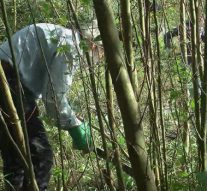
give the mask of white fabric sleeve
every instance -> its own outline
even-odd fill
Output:
[[[73,70],[72,67],[68,68],[68,66],[72,66],[73,59],[71,55],[70,55],[66,57],[65,55],[61,54],[56,54],[53,58],[52,62],[49,69],[50,69],[50,74],[52,81],[52,85],[49,78],[49,76],[46,77],[48,78],[46,81],[44,91],[42,95],[43,99],[48,115],[54,119],[55,121],[57,118],[57,110],[58,108],[59,113],[60,121],[61,128],[67,130],[74,127],[79,126],[81,123],[77,118],[74,113],[69,104],[66,97],[66,93],[69,91],[72,81]],[[57,103],[55,103],[54,94],[55,93],[57,101]],[[57,105],[57,109],[56,108]]]

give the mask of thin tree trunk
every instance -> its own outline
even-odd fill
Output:
[[[207,31],[207,1],[205,1],[205,39],[204,56],[204,74],[201,83],[202,87],[201,96],[201,129],[202,147],[202,169],[203,171],[207,171],[207,159],[206,140],[206,136],[207,128],[206,123],[207,105],[207,96],[206,98],[207,92],[207,37],[206,39]]]
[[[99,104],[99,100],[96,88],[96,84],[95,82],[93,66],[92,65],[89,56],[89,54],[86,54],[86,56],[89,67],[90,78],[92,89],[94,99],[96,108],[96,111],[98,119],[101,135],[103,147],[105,152],[108,160],[109,157],[108,149],[107,147],[107,143],[105,137],[105,131],[103,122],[101,114],[101,109]],[[105,174],[108,177],[105,177],[107,181],[106,181],[111,191],[113,188],[111,174],[111,170],[109,164],[110,163],[106,159],[106,168],[107,170]]]
[[[35,177],[30,151],[29,140],[27,131],[26,122],[24,114],[25,114],[23,105],[21,88],[20,79],[18,70],[17,65],[15,59],[15,55],[13,49],[10,32],[7,16],[5,4],[3,0],[0,1],[0,2],[2,9],[3,15],[3,19],[5,24],[6,30],[8,36],[8,40],[11,52],[13,65],[17,81],[17,95],[19,96],[18,103],[18,107],[19,113],[18,113],[20,118],[22,129],[24,135],[25,145],[25,156],[27,160],[29,168],[29,171],[26,172],[29,176],[31,183],[31,190],[34,191],[39,191],[39,189],[36,182]]]
[[[158,77],[157,81],[158,85],[158,96],[159,108],[160,126],[162,134],[162,147],[164,163],[164,173],[165,183],[164,190],[168,190],[168,175],[167,158],[166,145],[165,128],[163,116],[162,91],[162,80],[161,78],[162,74],[160,56],[160,46],[158,36],[159,36],[158,29],[158,24],[157,20],[156,9],[155,4],[156,4],[155,0],[153,0],[153,5],[154,18],[155,26],[156,36],[155,34],[156,42],[156,49],[157,57],[158,73]]]
[[[101,114],[101,109],[99,104],[99,100],[96,88],[96,84],[94,74],[92,63],[90,59],[89,52],[85,52],[85,54],[88,66],[89,66],[89,73],[93,95],[95,103],[96,109],[96,111],[98,119],[100,130],[102,140],[103,148],[106,154],[106,158],[108,159],[109,157],[109,156],[106,139],[105,138],[105,133],[104,126]],[[72,13],[75,23],[80,35],[81,39],[83,39],[82,33],[83,34],[79,25],[77,17],[72,4],[70,0],[68,0],[68,4]],[[108,160],[107,159],[106,161],[106,170],[107,170],[105,174],[107,175],[107,183],[111,191],[112,190],[113,190],[112,180],[111,175],[111,171]]]
[[[144,137],[143,130],[140,125],[140,121],[139,114],[138,105],[130,80],[128,73],[125,67],[123,62],[123,58],[118,35],[118,32],[114,23],[112,10],[109,5],[110,2],[107,0],[93,0],[96,14],[101,35],[103,41],[104,49],[108,65],[112,78],[113,83],[118,101],[124,125],[126,139],[130,160],[132,167],[136,183],[139,190],[152,191],[156,191],[157,189],[155,184],[153,171],[151,169],[150,163],[147,155]]]
[[[137,76],[137,72],[136,68],[134,64],[133,52],[132,41],[132,32],[131,15],[130,0],[122,0],[120,1],[121,9],[121,19],[122,23],[123,39],[124,47],[126,55],[125,58],[126,61],[125,61],[129,75],[132,86],[136,96],[138,96],[138,89]]]
[[[200,79],[202,80],[203,76],[203,60],[202,56],[201,39],[200,31],[201,19],[202,21],[201,16],[200,8],[199,4],[200,0],[194,0],[195,8],[195,16],[196,32],[196,41],[197,47],[196,45],[197,57],[197,62],[199,70]]]
[[[109,121],[109,125],[112,142],[112,144],[114,152],[114,157],[116,166],[116,170],[118,181],[118,187],[119,191],[125,191],[125,186],[123,178],[123,172],[122,168],[120,155],[119,148],[117,142],[117,138],[115,132],[114,114],[113,101],[112,83],[110,74],[108,68],[106,70],[106,85],[107,103],[108,117]]]
[[[23,155],[26,155],[26,151],[25,147],[24,136],[22,131],[21,122],[18,116],[17,111],[13,102],[12,96],[10,92],[8,83],[2,67],[1,62],[0,63],[0,98],[4,103],[7,107],[7,111],[2,111],[4,112],[8,112],[5,114],[9,117],[9,121],[11,121],[11,125],[12,123],[14,127],[13,129],[16,136],[14,139]]]
[[[153,66],[154,59],[152,57],[152,47],[150,37],[150,29],[149,25],[150,25],[149,5],[149,1],[138,0],[139,12],[140,27],[141,31],[142,43],[142,50],[143,48],[142,57],[143,67],[145,70],[146,82],[147,80],[148,96],[149,96],[147,104],[149,105],[150,116],[150,126],[152,130],[152,138],[153,142],[152,146],[152,150],[156,150],[156,155],[151,156],[153,157],[152,162],[158,161],[159,166],[154,165],[153,164],[154,168],[160,168],[159,169],[159,173],[155,173],[156,177],[156,184],[159,185],[161,190],[165,190],[165,186],[164,171],[164,164],[162,160],[161,148],[159,130],[157,121],[158,121],[157,113],[156,108],[156,101],[155,84]],[[154,169],[154,171],[158,172],[157,169]]]
[[[195,12],[195,7],[194,0],[191,0],[190,3],[190,9],[192,25],[191,30],[191,34],[192,52],[192,64],[193,90],[194,94],[195,112],[195,123],[198,134],[197,138],[198,144],[198,160],[199,170],[202,170],[204,166],[202,157],[203,149],[203,142],[201,138],[200,118],[200,111],[199,92],[199,81],[197,59],[197,53],[196,49],[197,45],[196,40],[196,26],[195,17],[196,19]]]
[[[17,23],[17,1],[15,0],[13,0],[13,8],[14,20],[13,31],[16,31]]]
[[[182,85],[182,91],[184,95],[182,105],[183,108],[186,113],[186,116],[183,123],[183,129],[182,133],[183,133],[182,137],[185,153],[188,154],[189,150],[189,139],[190,141],[189,132],[189,126],[188,117],[189,119],[188,110],[188,101],[189,97],[187,87],[187,82],[184,81],[181,85]],[[185,5],[186,1],[185,0],[181,0],[180,5],[180,21],[181,25],[180,30],[181,48],[181,53],[182,59],[185,65],[188,65],[187,52],[187,47],[186,42],[187,38],[186,31],[186,20],[185,9]]]

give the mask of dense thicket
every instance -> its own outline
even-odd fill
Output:
[[[64,170],[62,170],[60,155],[60,148],[57,130],[46,116],[41,101],[39,105],[42,109],[42,118],[53,146],[55,162],[50,185],[50,190],[61,190],[62,185],[61,174],[64,173],[65,183],[68,190],[135,190],[145,191],[154,190],[187,190],[205,190],[207,181],[206,140],[206,101],[207,65],[206,61],[207,49],[207,41],[204,34],[207,27],[205,1],[194,0],[188,1],[165,0],[161,1],[127,0],[116,1],[112,0],[69,0],[65,1],[41,0],[26,1],[18,0],[10,1],[5,1],[9,25],[12,33],[34,22],[48,22],[62,25],[84,33],[83,29],[91,27],[92,20],[98,18],[98,26],[102,34],[92,41],[99,47],[99,60],[96,64],[87,53],[89,50],[84,39],[81,40],[80,46],[85,54],[79,56],[81,61],[74,77],[74,82],[68,97],[71,105],[81,119],[85,118],[92,127],[92,131],[95,144],[98,149],[96,153],[92,153],[85,155],[72,149],[71,140],[65,131],[61,133],[63,140],[63,148]],[[2,11],[0,6],[0,41],[3,42],[7,38]],[[103,43],[98,42],[99,38],[103,38]],[[100,57],[105,50],[104,58]]]

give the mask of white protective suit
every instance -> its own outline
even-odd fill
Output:
[[[57,104],[60,116],[61,127],[66,130],[72,127],[79,126],[81,123],[76,117],[68,103],[66,96],[66,92],[69,91],[72,81],[72,76],[74,72],[74,67],[77,67],[79,54],[78,47],[79,41],[78,34],[73,35],[73,31],[58,25],[43,23],[32,25],[26,27],[15,33],[12,37],[12,44],[14,49],[15,57],[19,72],[21,81],[28,89],[32,91],[36,99],[42,97],[47,111],[48,115],[57,120],[56,114],[54,97],[54,90],[57,97]],[[0,46],[0,59],[13,64],[8,40]],[[49,76],[51,76],[52,82],[52,87]],[[46,66],[48,66],[49,74]]]

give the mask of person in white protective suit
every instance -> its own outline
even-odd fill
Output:
[[[58,25],[43,23],[31,25],[24,28],[15,33],[11,38],[16,62],[22,87],[22,93],[29,140],[33,165],[38,186],[40,191],[44,191],[47,189],[50,176],[50,172],[52,165],[52,152],[51,147],[47,139],[43,125],[40,119],[38,118],[39,114],[36,102],[37,98],[42,98],[48,115],[51,119],[55,120],[61,129],[68,131],[72,138],[76,149],[85,151],[89,151],[93,149],[91,138],[90,129],[87,123],[83,123],[78,119],[67,101],[66,94],[70,89],[74,72],[74,68],[78,66],[79,62],[79,35],[71,30]],[[28,182],[19,158],[15,150],[8,140],[6,135],[1,132],[0,145],[4,168],[4,173],[8,190],[27,190]],[[0,60],[7,78],[15,104],[16,97],[17,97],[15,89],[17,86],[17,80],[15,75],[10,47],[7,40],[0,47]],[[12,125],[7,112],[7,108],[3,100],[0,100],[0,108],[7,122],[7,125],[12,135]],[[0,126],[2,125],[0,121]]]

